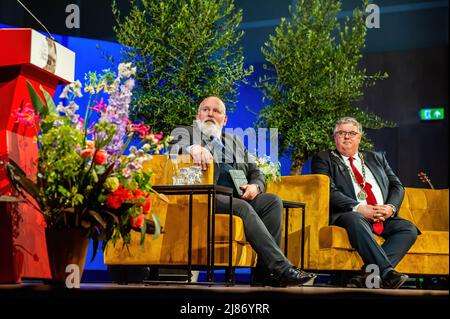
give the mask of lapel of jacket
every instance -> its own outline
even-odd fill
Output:
[[[386,200],[388,192],[386,185],[384,182],[383,178],[383,174],[379,166],[373,158],[368,153],[362,152],[362,153],[364,157],[364,161],[365,163],[372,173],[372,174],[377,182],[383,195],[383,198]]]
[[[344,163],[344,161],[337,150],[336,150],[332,152],[334,153],[330,153],[330,157],[332,162],[337,168],[337,172],[342,175],[342,176],[346,182],[350,190],[354,189],[353,183],[349,172],[347,167]]]

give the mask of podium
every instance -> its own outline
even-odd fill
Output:
[[[27,102],[31,102],[26,82],[30,82],[43,99],[40,86],[53,95],[58,85],[73,82],[74,76],[75,53],[49,38],[31,29],[0,29],[0,42],[2,46],[0,53],[0,156],[2,160],[12,159],[19,164],[29,177],[35,178],[37,170],[38,149],[35,139],[36,133],[34,127],[25,127],[16,123],[16,112],[24,106]],[[45,222],[40,212],[25,202],[17,203],[10,203],[0,202],[0,283],[20,283],[22,278],[38,278],[47,279],[51,278],[48,261],[45,237]],[[9,194],[17,195],[9,181],[3,168],[0,168],[0,195]]]

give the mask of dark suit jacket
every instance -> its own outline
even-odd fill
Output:
[[[250,156],[242,141],[238,136],[226,133],[222,133],[222,143],[228,148],[232,148],[235,162],[235,168],[241,170],[245,173],[249,184],[257,184],[263,193],[265,190],[265,181],[264,176]],[[179,126],[172,131],[173,141],[171,147],[171,153],[184,154],[188,154],[186,148],[191,145],[200,145],[206,148],[213,154],[215,149],[211,145],[211,138],[201,133],[199,129],[195,126]],[[217,183],[220,175],[220,163],[214,163],[214,183]]]
[[[333,224],[339,215],[353,210],[351,209],[358,204],[355,194],[350,174],[344,164],[329,151],[325,151],[318,154],[312,158],[311,168],[312,174],[323,174],[330,177],[330,224]],[[365,163],[374,176],[381,190],[383,196],[384,204],[393,204],[399,210],[404,196],[404,190],[403,186],[398,178],[391,169],[384,155],[380,153],[369,151],[361,152],[364,158]],[[335,154],[340,154],[336,150]]]

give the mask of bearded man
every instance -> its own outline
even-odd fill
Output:
[[[215,96],[211,96],[206,98],[200,103],[195,121],[192,126],[180,126],[173,130],[171,134],[175,142],[171,148],[171,152],[190,154],[194,162],[201,165],[202,169],[206,169],[210,163],[214,161],[214,184],[226,186],[234,189],[233,208],[233,214],[242,217],[246,238],[258,255],[258,262],[252,279],[255,284],[278,286],[295,286],[304,284],[317,276],[298,269],[284,256],[280,247],[281,239],[282,211],[283,207],[281,199],[274,194],[265,193],[265,185],[264,176],[250,156],[242,141],[238,136],[222,132],[227,120],[225,105],[221,99]],[[247,179],[248,183],[236,189],[230,174],[230,170],[241,170]],[[229,206],[229,198],[223,195],[216,195],[216,207],[218,212],[226,212]]]

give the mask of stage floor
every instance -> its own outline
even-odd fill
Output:
[[[280,288],[266,287],[252,287],[248,285],[241,285],[229,286],[219,285],[167,283],[155,284],[135,284],[121,285],[110,283],[82,283],[79,289],[58,288],[50,285],[40,283],[4,284],[0,285],[0,303],[7,305],[27,305],[32,308],[32,304],[43,306],[59,304],[70,308],[73,313],[80,312],[85,307],[77,307],[84,304],[99,305],[116,309],[116,305],[121,305],[116,311],[122,312],[122,306],[129,307],[162,308],[166,318],[190,318],[194,315],[198,318],[224,318],[232,316],[245,315],[255,316],[259,318],[271,318],[293,309],[313,308],[317,311],[332,314],[340,313],[345,314],[357,303],[361,305],[393,307],[397,309],[401,309],[403,314],[413,314],[426,308],[436,314],[448,306],[449,290],[397,289],[396,290],[380,289],[345,288],[324,286],[311,286]],[[265,310],[270,312],[261,313]]]

